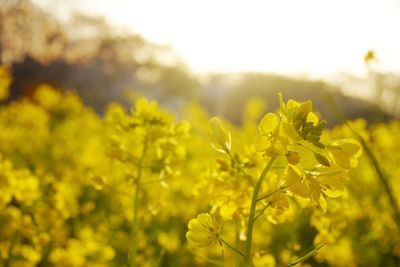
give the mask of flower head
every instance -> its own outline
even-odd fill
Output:
[[[352,138],[337,140],[331,143],[327,148],[331,156],[334,160],[336,164],[345,169],[355,168],[358,164],[358,159],[362,153],[362,148],[358,141]]]
[[[312,102],[308,101],[301,103],[293,100],[289,100],[285,104],[280,94],[280,110],[276,113],[267,113],[261,120],[258,128],[261,136],[256,144],[257,150],[271,156],[286,154],[289,156],[288,161],[292,164],[298,163],[299,159],[298,155],[293,154],[293,151],[288,151],[288,146],[298,144],[300,141],[308,143],[318,148],[326,148],[320,141],[320,138],[322,131],[326,124],[326,121],[320,120],[312,110]]]
[[[189,221],[188,227],[188,231],[186,234],[187,239],[192,241],[200,247],[206,247],[219,240],[219,235],[221,230],[221,226],[210,214],[206,213],[201,213],[196,218]]]
[[[222,153],[229,153],[231,146],[231,137],[230,133],[223,124],[221,120],[217,117],[213,117],[210,121],[209,123],[210,127],[209,135],[211,140],[211,144],[213,148]]]

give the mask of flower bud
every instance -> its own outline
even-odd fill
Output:
[[[218,151],[222,153],[228,153],[230,152],[231,144],[231,136],[228,130],[224,126],[219,118],[215,117],[213,117],[209,122],[210,126],[209,137],[210,135],[211,143],[212,147]]]

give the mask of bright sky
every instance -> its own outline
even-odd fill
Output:
[[[304,74],[312,76],[323,76],[342,71],[362,76],[365,72],[363,57],[369,48],[375,51],[380,61],[379,66],[383,70],[400,72],[400,0],[240,0],[141,0],[66,0],[62,1],[42,0],[33,0],[53,9],[63,11],[68,4],[90,13],[106,16],[110,22],[127,26],[153,42],[170,45],[192,70],[198,73],[213,71],[221,72],[228,71],[269,71],[286,74]]]

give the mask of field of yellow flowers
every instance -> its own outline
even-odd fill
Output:
[[[0,107],[0,267],[56,266],[64,267],[141,266],[400,266],[400,167],[400,152],[400,124],[397,120],[386,124],[368,125],[363,120],[349,121],[332,129],[325,129],[326,122],[313,109],[311,101],[301,103],[279,96],[280,109],[274,113],[260,114],[260,103],[255,101],[248,103],[241,127],[215,117],[211,118],[202,108],[193,104],[188,106],[179,120],[152,101],[138,99],[130,111],[113,103],[101,117],[72,93],[62,93],[43,84],[36,92],[33,99],[22,99]],[[6,97],[10,79],[5,70],[0,68],[0,98]]]

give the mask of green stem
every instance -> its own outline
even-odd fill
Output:
[[[156,266],[161,266],[163,259],[165,255],[165,251],[166,253],[165,249],[162,249],[160,252],[159,256],[158,257]]]
[[[247,174],[244,170],[239,167],[237,167],[238,162],[236,160],[233,155],[229,152],[226,154],[228,154],[231,160],[233,167],[238,170],[241,175],[246,179],[247,179],[249,183],[253,186],[254,186],[254,182],[249,174]]]
[[[279,188],[278,188],[275,190],[259,198],[257,198],[257,201],[260,201],[264,199],[272,196],[281,190],[280,186]]]
[[[400,230],[400,209],[398,205],[393,191],[389,182],[386,174],[381,167],[378,161],[372,151],[368,145],[362,137],[359,137],[359,139],[372,164],[374,168],[378,178],[383,187],[388,198],[389,202],[392,207],[394,220],[399,230]]]
[[[134,209],[133,221],[132,225],[131,234],[131,243],[132,243],[129,260],[130,260],[130,266],[132,267],[136,266],[137,244],[138,221],[138,213],[140,189],[140,181],[142,176],[143,162],[144,161],[147,150],[148,142],[148,134],[146,134],[145,138],[142,152],[141,156],[139,160],[138,168],[138,172],[135,181],[135,190],[133,199],[134,201],[133,205]]]
[[[222,250],[221,248],[221,267],[225,266],[224,265],[224,250],[223,246],[221,246]]]
[[[311,251],[306,254],[297,260],[290,263],[286,266],[294,266],[306,260],[312,256],[320,249],[328,243],[326,243],[325,242],[318,245],[318,246]]]
[[[240,243],[241,245],[240,238],[240,222],[236,221],[236,225],[235,230],[236,230],[235,239],[235,246],[236,248],[240,248]],[[240,255],[236,255],[236,262],[235,266],[238,267],[240,267],[242,262],[242,257]]]
[[[223,243],[233,251],[237,253],[237,254],[242,256],[243,258],[244,256],[244,254],[240,251],[234,247],[224,240],[220,238],[219,240]]]
[[[105,188],[109,190],[119,194],[122,195],[131,197],[129,196],[131,195],[127,192],[124,192],[117,189],[109,185],[105,185]]]
[[[8,252],[8,257],[5,261],[4,263],[4,267],[8,267],[12,265],[11,264],[13,257],[13,253],[14,247],[16,244],[20,236],[20,230],[17,229],[15,233],[13,235]]]
[[[247,235],[245,247],[244,264],[244,266],[251,266],[251,258],[252,240],[255,214],[258,195],[259,192],[263,181],[265,179],[266,175],[271,168],[276,158],[276,156],[271,158],[258,179],[255,185],[253,192],[248,221],[247,228]]]
[[[254,221],[255,221],[270,207],[270,203],[269,203],[255,216]]]

